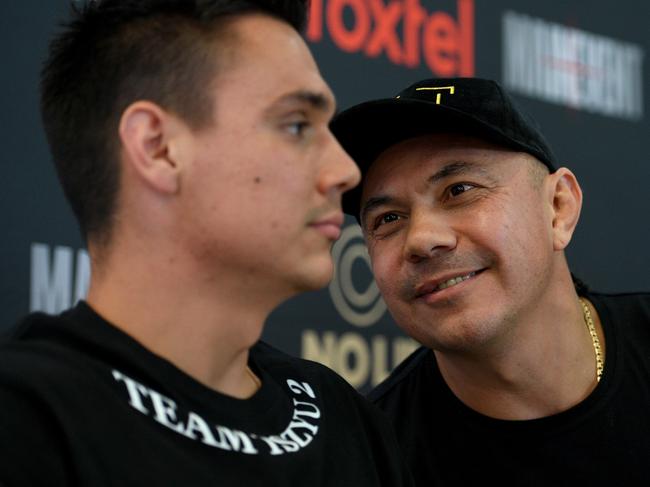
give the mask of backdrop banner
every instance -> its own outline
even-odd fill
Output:
[[[648,183],[650,179],[650,129],[647,100],[650,3],[638,0],[621,0],[614,5],[603,0],[563,2],[485,0],[311,0],[310,19],[305,36],[342,109],[370,98],[391,96],[414,81],[426,77],[476,76],[494,79],[503,84],[538,122],[560,161],[576,174],[584,190],[584,207],[579,226],[567,253],[573,272],[594,289],[605,292],[650,291],[650,237]],[[7,328],[31,310],[59,312],[85,296],[90,276],[90,264],[74,219],[59,189],[38,114],[38,73],[51,35],[68,12],[68,0],[25,0],[2,3],[1,49],[4,66],[0,86],[2,101],[2,168],[6,178],[0,197],[2,240],[0,266],[0,329]],[[284,351],[327,364],[364,393],[380,381],[418,345],[395,326],[373,280],[359,227],[348,217],[341,239],[331,249],[336,267],[334,279],[327,288],[291,299],[270,315],[263,338]]]

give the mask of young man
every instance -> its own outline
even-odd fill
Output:
[[[423,345],[371,394],[372,399],[391,417],[417,485],[646,485],[650,480],[647,464],[650,459],[650,294],[603,295],[575,286],[564,253],[580,216],[582,192],[573,172],[559,165],[539,131],[495,82],[479,79],[434,79],[421,81],[402,91],[396,98],[366,102],[336,116],[332,130],[360,166],[363,174],[362,188],[344,196],[344,210],[360,219],[376,280],[395,322]]]
[[[339,377],[319,364],[293,359],[258,341],[268,312],[287,297],[325,285],[333,271],[329,250],[342,225],[341,193],[358,183],[359,171],[328,130],[335,103],[298,31],[303,23],[305,6],[299,1],[102,0],[88,3],[54,41],[42,77],[42,108],[44,123],[62,185],[86,235],[93,273],[87,300],[59,316],[31,315],[0,348],[0,456],[0,484],[8,486],[129,485],[185,486],[318,485],[391,486],[408,484],[388,421]]]

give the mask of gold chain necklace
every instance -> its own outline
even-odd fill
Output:
[[[595,327],[589,308],[586,302],[583,298],[578,298],[582,306],[584,320],[587,326],[592,339],[592,342],[595,353],[596,361],[596,374],[597,382],[600,381],[604,367],[604,362],[602,356],[602,352],[599,339]]]

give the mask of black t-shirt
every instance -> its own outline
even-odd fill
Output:
[[[631,486],[650,485],[650,294],[601,295],[591,294],[586,297],[593,303],[601,319],[606,341],[606,360],[604,373],[597,387],[584,401],[564,412],[540,419],[521,421],[498,420],[482,415],[466,406],[456,397],[443,380],[432,351],[421,347],[404,361],[387,380],[370,393],[370,399],[382,408],[393,422],[401,445],[417,486],[465,486],[488,485],[529,486]]]
[[[319,364],[288,356],[261,342],[251,349],[249,366],[262,378],[262,385],[255,395],[245,400],[236,399],[207,388],[99,317],[88,305],[82,302],[75,308],[56,317],[35,313],[22,322],[0,346],[0,486],[175,486],[393,486],[411,485],[388,420],[340,377]]]

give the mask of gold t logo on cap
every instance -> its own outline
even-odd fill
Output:
[[[449,94],[453,95],[455,91],[455,87],[453,86],[446,86],[444,87],[422,87],[416,88],[416,91],[429,90],[449,90]],[[441,93],[437,93],[436,95],[436,99],[435,103],[440,105],[441,101]]]

